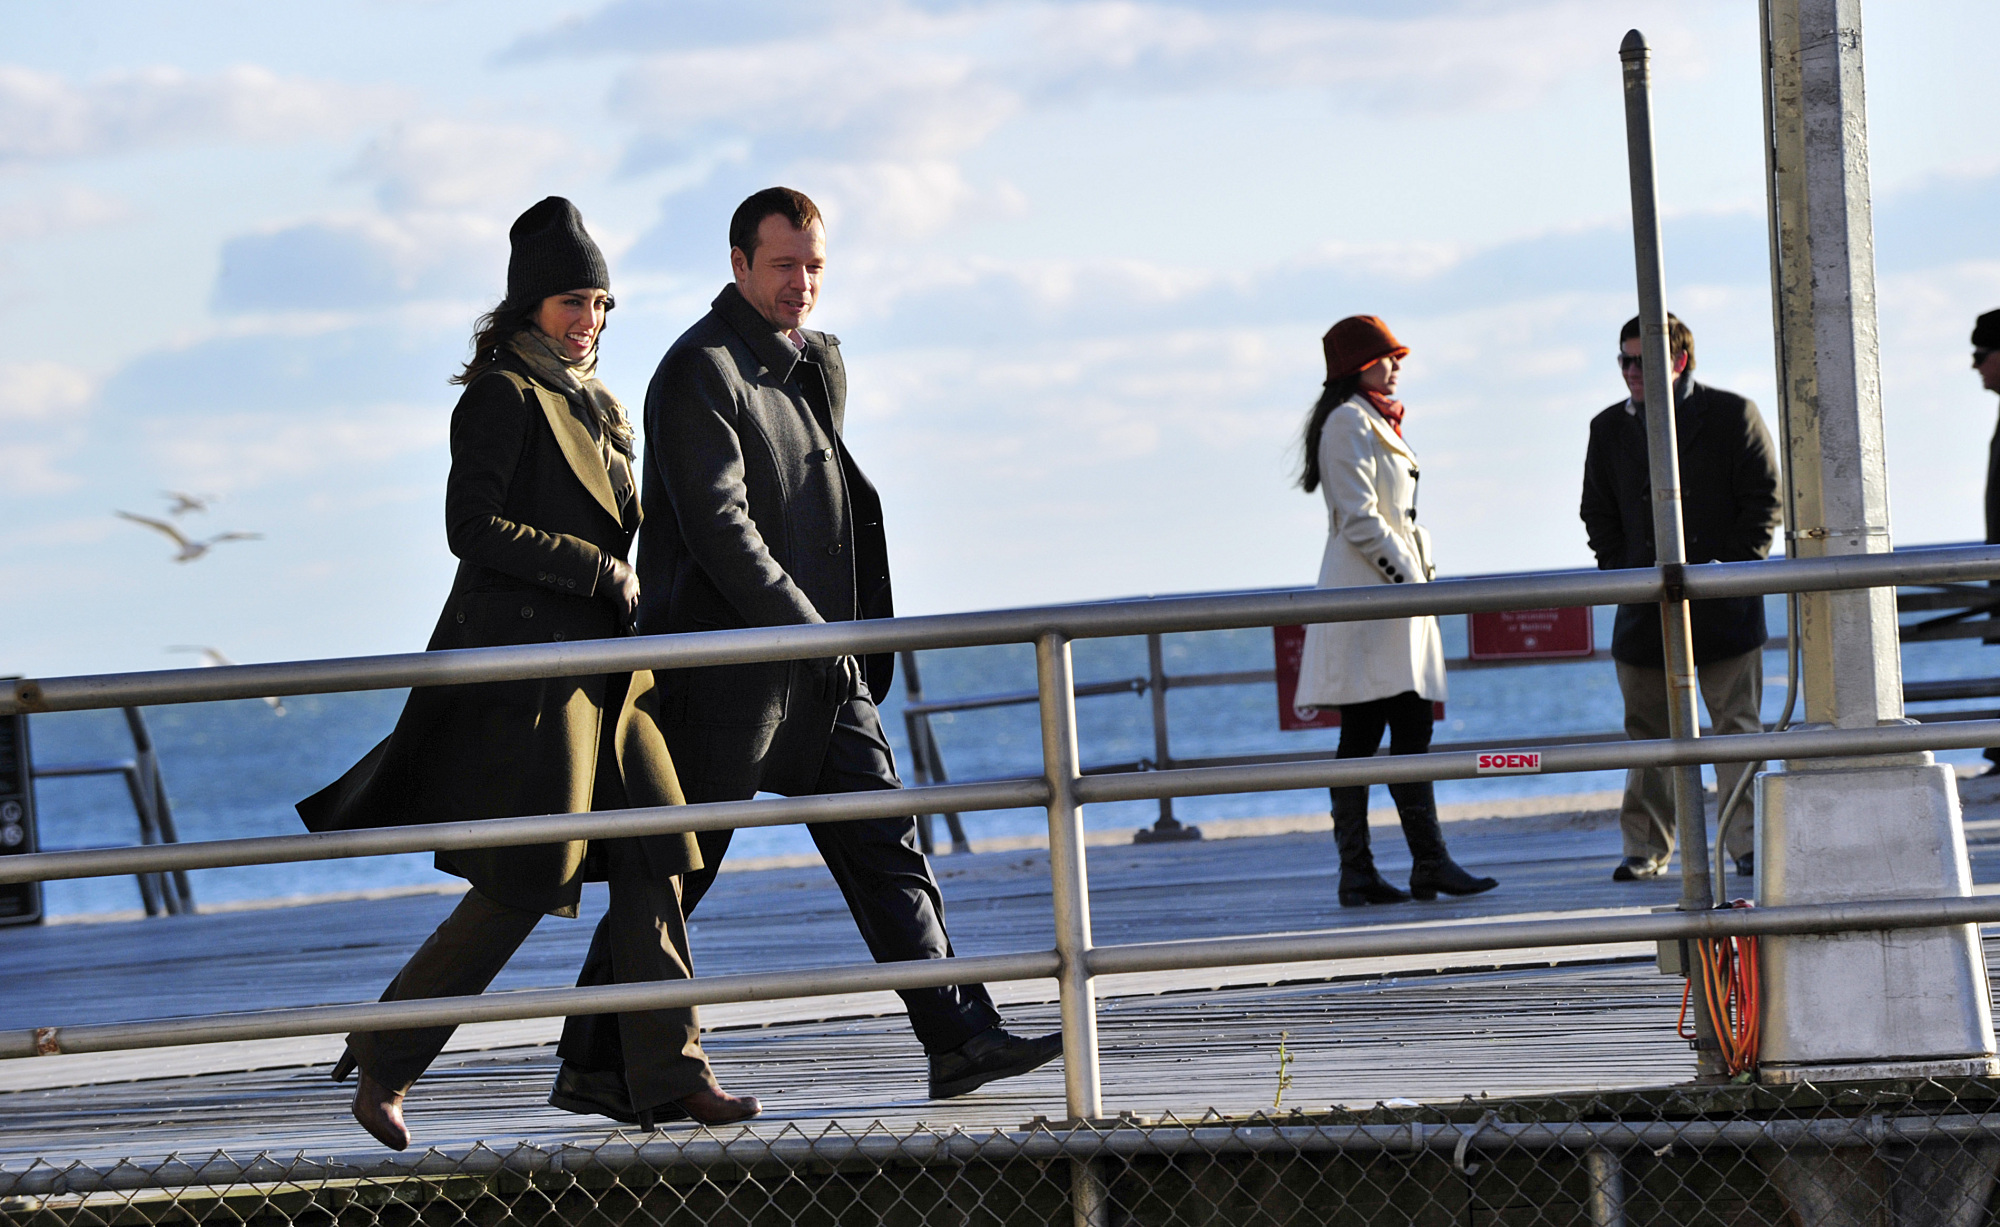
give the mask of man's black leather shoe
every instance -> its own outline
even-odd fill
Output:
[[[584,1070],[564,1061],[548,1100],[550,1105],[576,1114],[604,1116],[621,1123],[652,1130],[658,1121],[685,1119],[687,1114],[676,1104],[666,1104],[644,1111],[633,1110],[622,1073]]]
[[[1060,1032],[1036,1038],[1015,1036],[996,1025],[968,1040],[956,1050],[929,1056],[929,1094],[932,1099],[945,1099],[964,1095],[991,1081],[1023,1074],[1044,1065],[1062,1053],[1062,1039]]]
[[[1611,879],[1615,881],[1632,881],[1649,880],[1660,876],[1666,868],[1667,860],[1638,856],[1627,856],[1614,870]]]

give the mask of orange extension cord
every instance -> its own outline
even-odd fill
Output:
[[[1705,997],[1728,1075],[1734,1076],[1755,1070],[1759,1049],[1760,990],[1756,937],[1732,937],[1713,941],[1701,938],[1692,943],[1706,990]],[[1686,1029],[1694,979],[1688,977],[1676,1029],[1681,1038],[1693,1041],[1696,1034]],[[1730,907],[1747,908],[1754,906],[1747,900],[1735,900]]]

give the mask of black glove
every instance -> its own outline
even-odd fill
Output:
[[[623,561],[609,554],[601,554],[596,592],[620,611],[620,627],[629,626],[635,618],[640,594],[640,587],[634,571]]]
[[[859,661],[853,655],[844,655],[827,660],[822,685],[822,699],[836,707],[869,694]]]

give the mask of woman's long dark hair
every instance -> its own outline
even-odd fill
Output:
[[[1301,488],[1309,493],[1317,489],[1321,481],[1318,451],[1325,423],[1330,414],[1360,390],[1361,374],[1357,372],[1326,382],[1322,393],[1310,414],[1303,438],[1303,467],[1300,479]]]
[[[541,306],[540,300],[526,305],[510,306],[504,301],[475,321],[471,347],[472,353],[463,370],[448,381],[454,385],[468,385],[486,372],[497,362],[506,343],[517,331],[534,326],[534,319]],[[599,329],[599,337],[608,323],[610,310],[616,305],[614,300],[606,303],[606,321]]]
[[[504,301],[475,321],[471,347],[472,353],[463,370],[448,381],[454,385],[468,385],[492,368],[498,360],[508,339],[523,328],[533,326],[533,319],[541,303],[511,306]]]

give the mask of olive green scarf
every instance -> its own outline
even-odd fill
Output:
[[[601,438],[629,458],[634,455],[634,432],[623,405],[595,374],[598,358],[596,346],[582,361],[572,362],[563,355],[558,344],[531,325],[515,333],[507,343],[509,349],[525,363],[531,373],[572,398],[588,410]]]

